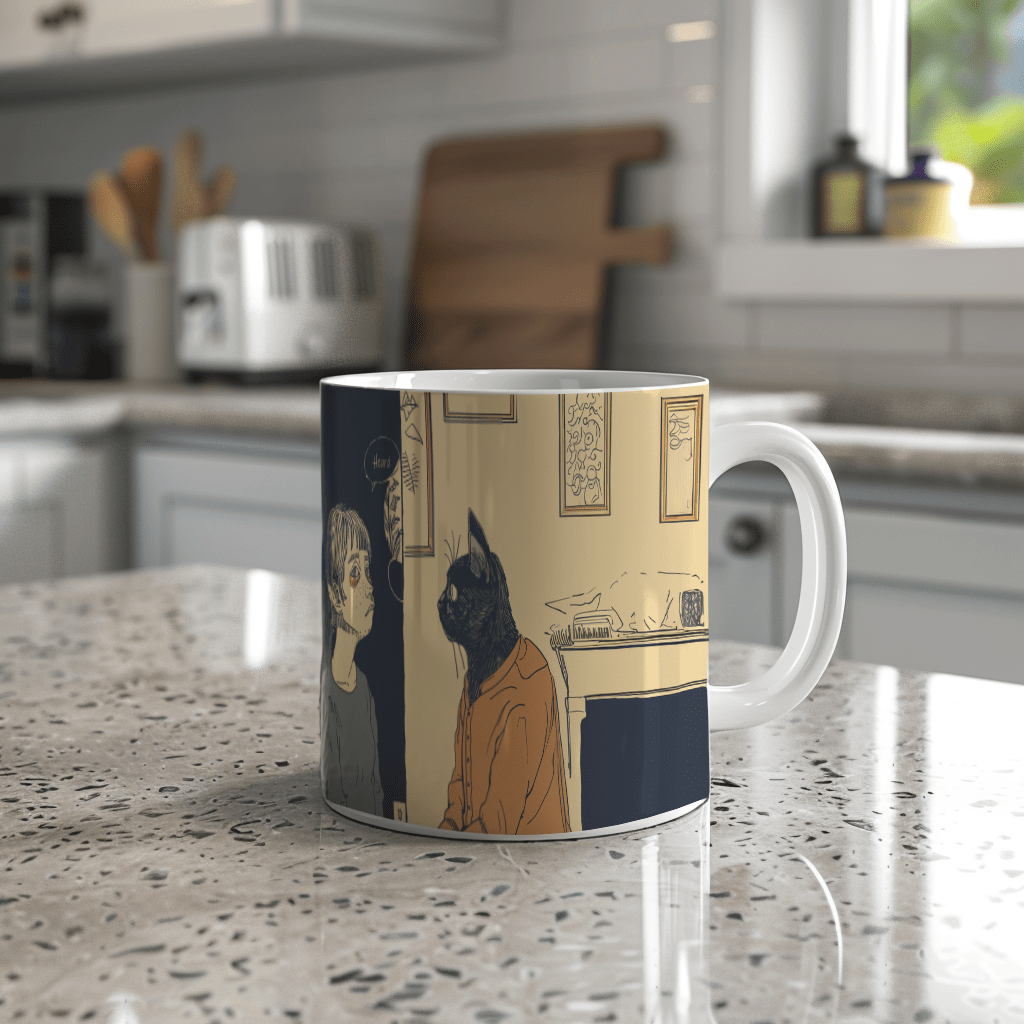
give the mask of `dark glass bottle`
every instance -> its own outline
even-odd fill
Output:
[[[885,218],[885,176],[883,171],[862,160],[857,153],[857,140],[852,136],[844,134],[836,138],[837,151],[834,157],[815,166],[813,177],[813,234],[817,237],[844,237],[877,235],[882,232]]]

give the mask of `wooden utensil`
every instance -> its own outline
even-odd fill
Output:
[[[175,149],[174,166],[175,179],[172,203],[171,217],[173,230],[176,235],[185,224],[203,216],[203,200],[200,173],[203,150],[202,135],[197,131],[191,130],[182,134]]]
[[[182,133],[175,151],[175,182],[171,215],[173,229],[176,235],[185,224],[198,219],[224,213],[236,186],[236,176],[232,167],[224,166],[216,171],[209,184],[204,184],[201,175],[204,146],[202,134],[194,129]]]
[[[154,261],[158,259],[157,241],[156,237],[162,172],[162,159],[159,151],[148,145],[129,150],[123,157],[120,172],[121,183],[133,211],[138,228],[139,245],[143,259]]]
[[[120,181],[108,172],[102,171],[95,173],[90,179],[87,190],[88,205],[91,213],[101,228],[129,257],[136,258],[138,251],[137,228],[134,214],[127,195]]]
[[[233,194],[236,186],[236,175],[234,169],[229,166],[223,166],[215,172],[208,186],[206,186],[204,198],[204,216],[214,216],[224,213]]]
[[[667,261],[672,241],[668,225],[639,228],[613,228],[617,170],[627,162],[659,158],[665,146],[664,130],[655,125],[641,126],[446,141],[434,146],[428,154],[423,178],[412,272],[412,300],[406,346],[407,364],[417,367],[591,367],[599,364],[599,335],[607,268],[618,263]]]

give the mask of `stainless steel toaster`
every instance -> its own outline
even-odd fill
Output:
[[[384,291],[380,246],[376,234],[369,229],[323,223],[231,217],[216,217],[188,224],[181,232],[178,251],[179,365],[192,376],[236,374],[244,379],[313,379],[334,371],[379,368],[383,362],[382,334]]]

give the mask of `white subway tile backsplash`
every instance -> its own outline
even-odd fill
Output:
[[[321,171],[250,174],[240,185],[232,209],[236,214],[351,220],[378,225],[399,223],[409,225],[414,220],[419,186],[418,168],[389,170],[336,173]]]
[[[560,0],[554,3],[549,0],[520,0],[509,5],[507,22],[508,32],[513,45],[535,42],[549,42],[553,39],[569,38],[580,34],[582,24],[586,18],[588,0]]]
[[[661,87],[661,42],[656,36],[622,42],[604,42],[589,46],[570,48],[565,54],[570,96],[587,97],[596,95],[655,92]]]
[[[239,188],[231,211],[248,215],[319,217],[372,223],[382,232],[389,294],[386,334],[396,359],[404,327],[406,286],[423,157],[433,143],[445,137],[644,122],[661,123],[669,133],[665,159],[624,169],[619,215],[624,225],[670,223],[676,241],[669,265],[615,270],[610,339],[612,365],[710,372],[717,383],[771,387],[900,386],[1000,392],[1024,388],[1024,303],[1016,306],[878,305],[725,305],[714,296],[712,269],[719,224],[720,36],[692,42],[668,42],[664,28],[678,22],[719,21],[724,0],[508,0],[508,37],[500,52],[479,58],[344,74],[199,85],[193,87],[0,107],[0,185],[34,183],[81,189],[94,169],[115,167],[126,147],[147,141],[159,146],[169,159],[180,131],[194,125],[207,136],[207,170],[229,161],[239,170]]]
[[[619,32],[634,28],[656,28],[662,36],[669,25],[683,21],[713,19],[719,0],[617,0],[602,0],[588,5],[586,26],[592,31]]]
[[[461,111],[453,129],[451,117],[444,122],[448,127],[443,134],[565,128],[635,123],[656,123],[665,126],[668,139],[664,163],[671,166],[680,158],[691,160],[714,160],[716,104],[692,106],[676,94],[660,92],[656,94],[615,94],[582,98],[565,97],[542,104],[524,103],[499,107],[484,107]]]
[[[965,355],[984,355],[1011,356],[1024,359],[1024,305],[988,306],[964,305],[961,310],[961,340],[962,350]]]
[[[626,225],[641,225],[674,219],[674,203],[676,191],[675,176],[675,167],[667,161],[633,164],[626,167],[620,177],[619,208],[619,222]]]
[[[446,99],[453,111],[460,111],[466,108],[497,104],[542,103],[566,98],[570,91],[566,54],[564,48],[544,47],[512,51],[502,55],[448,64]]]
[[[724,305],[711,293],[679,293],[677,297],[681,322],[680,338],[684,348],[707,348],[713,346],[721,350],[743,350],[749,348],[751,336],[751,310],[746,307]]]
[[[684,290],[698,290],[714,296],[714,265],[713,254],[718,241],[714,225],[695,223],[680,225],[674,236],[674,250],[675,262],[679,269],[679,282]],[[722,303],[723,308],[733,308]]]
[[[696,224],[707,225],[716,221],[717,186],[718,172],[715,163],[709,159],[681,161],[678,165],[675,178],[676,184],[676,192],[674,204],[674,214],[684,224]]]
[[[676,43],[666,42],[667,56],[669,68],[669,84],[673,89],[686,90],[701,85],[714,86],[717,80],[717,66],[718,42],[714,39]]]
[[[874,358],[846,359],[841,383],[845,387],[855,388],[870,387],[898,389],[945,390],[962,393],[1019,395],[1024,392],[1024,361],[974,359],[961,362],[950,360],[933,360],[901,356],[887,359]]]
[[[643,264],[622,266],[616,269],[616,281],[621,287],[645,290],[645,301],[658,306],[669,300],[672,296],[697,294],[714,298],[712,274],[713,269],[709,256],[713,244],[712,229],[694,226],[677,228],[673,233],[671,260],[665,264]],[[718,303],[725,310],[737,308]]]
[[[843,386],[843,362],[832,355],[826,354],[811,358],[793,353],[777,353],[721,348],[712,352],[703,351],[694,355],[700,361],[711,362],[713,357],[712,385],[742,388],[762,388],[774,390],[809,389],[834,389]]]
[[[443,64],[426,64],[405,68],[393,68],[347,75],[337,75],[316,79],[316,112],[322,129],[370,120],[403,119],[442,112],[445,108],[447,84],[447,66]]]
[[[454,63],[448,66],[447,100],[456,109],[494,105],[533,104],[540,106],[561,100],[575,101],[598,96],[657,93],[662,87],[662,46],[658,36],[648,35],[637,38],[609,41],[599,37],[585,43],[573,42],[566,45],[535,46],[511,51],[501,56]]]
[[[233,141],[229,159],[238,166],[245,166],[250,172],[263,173],[307,172],[313,170],[338,172],[386,167],[384,126],[359,125],[349,127],[343,134],[317,133],[301,130],[280,129],[237,138]]]
[[[948,354],[951,346],[952,328],[949,307],[914,305],[821,304],[761,304],[758,313],[758,337],[760,346],[767,350],[797,350],[839,353]]]
[[[11,446],[0,446],[0,515],[2,515],[5,508],[12,506],[19,497],[22,455]]]
[[[747,346],[749,335],[749,311],[744,307],[723,306],[707,292],[685,292],[644,281],[643,271],[619,269],[614,274],[615,289],[612,302],[609,335],[611,365],[623,368],[648,369],[675,369],[691,349],[712,350],[742,349]]]
[[[638,29],[654,29],[662,33],[668,25],[681,21],[714,18],[718,7],[718,0],[517,0],[509,6],[509,31],[513,42],[547,41],[553,38],[566,38],[593,33],[621,33]]]

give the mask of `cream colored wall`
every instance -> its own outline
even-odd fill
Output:
[[[695,572],[704,583],[706,608],[707,550],[707,398],[705,394],[701,452],[701,521],[663,524],[659,521],[661,398],[667,394],[699,394],[700,388],[679,391],[612,394],[609,515],[559,517],[559,416],[557,396],[518,396],[516,423],[465,424],[444,422],[441,394],[432,398],[435,557],[406,559],[404,612],[407,799],[409,821],[434,826],[440,823],[447,804],[447,786],[454,766],[454,736],[465,665],[441,630],[436,605],[448,577],[445,540],[467,552],[468,507],[478,516],[492,552],[500,558],[508,582],[513,613],[518,627],[546,656],[560,696],[565,697],[563,679],[546,634],[553,622],[564,618],[545,603],[597,586],[606,586],[625,569]],[[565,751],[564,699],[559,701]]]

